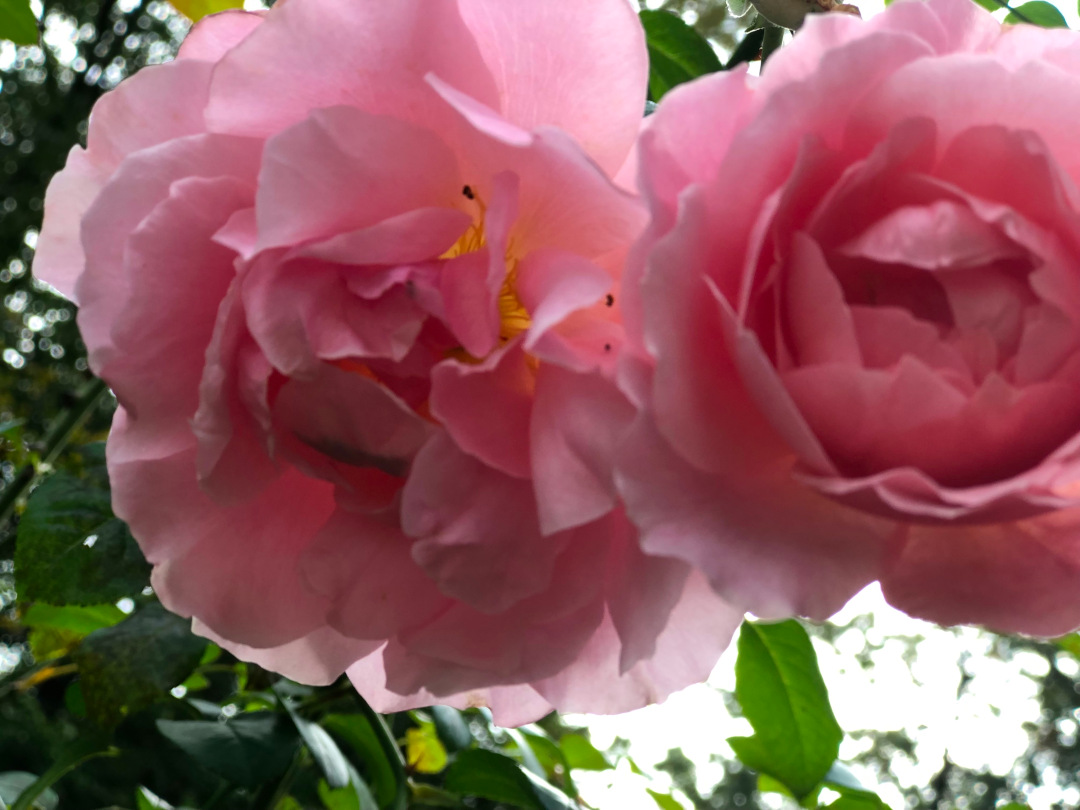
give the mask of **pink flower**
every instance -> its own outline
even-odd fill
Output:
[[[943,623],[979,623],[1003,630],[1055,635],[1080,624],[1080,207],[1077,123],[1080,119],[1080,39],[1074,31],[1001,26],[969,0],[900,1],[867,23],[843,14],[810,18],[791,46],[774,55],[760,81],[738,72],[703,79],[666,97],[641,141],[642,179],[653,220],[628,269],[624,298],[632,349],[623,382],[641,410],[617,469],[620,485],[647,552],[676,555],[703,569],[722,598],[765,616],[828,616],[864,585],[879,578],[888,601],[912,614]]]
[[[107,449],[115,505],[155,567],[154,584],[163,602],[238,654],[301,680],[328,683],[347,669],[360,691],[382,711],[428,703],[491,704],[500,723],[528,722],[551,709],[619,711],[643,705],[706,675],[739,620],[682,561],[644,556],[614,493],[612,451],[633,410],[612,382],[623,331],[615,289],[628,246],[645,224],[641,203],[613,184],[635,141],[643,106],[646,60],[640,28],[624,0],[290,0],[264,16],[226,12],[196,26],[174,63],[142,71],[103,99],[93,113],[87,150],[76,148],[50,188],[35,271],[80,304],[79,322],[94,369],[114,390],[120,402]]]

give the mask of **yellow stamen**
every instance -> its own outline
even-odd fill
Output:
[[[501,342],[507,342],[528,329],[531,324],[530,316],[517,294],[517,270],[518,260],[512,256],[511,246],[508,244],[504,260],[506,264],[507,272],[498,297],[498,307],[501,325],[499,335]],[[457,241],[439,258],[450,259],[480,250],[487,244],[484,225],[486,216],[486,206],[470,187],[466,186],[468,199],[474,202],[479,211],[479,215]],[[453,350],[449,356],[458,356],[453,353],[460,350]]]

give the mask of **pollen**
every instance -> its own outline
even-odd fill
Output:
[[[529,328],[531,324],[530,315],[518,296],[517,289],[517,274],[518,260],[514,257],[512,243],[507,248],[504,258],[507,272],[498,297],[498,309],[500,317],[500,343],[506,343]],[[476,210],[473,221],[456,243],[440,256],[441,259],[450,259],[478,251],[486,245],[485,226],[486,206],[471,186],[466,185],[463,190],[463,195],[472,203]]]

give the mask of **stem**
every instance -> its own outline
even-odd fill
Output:
[[[785,28],[768,23],[764,27],[761,55],[761,64],[763,68],[771,55],[781,47],[786,30]]]
[[[77,395],[75,403],[60,415],[50,428],[43,441],[44,448],[38,466],[31,462],[24,466],[0,494],[0,527],[6,525],[12,514],[17,503],[29,490],[36,480],[42,467],[51,466],[67,446],[73,436],[87,420],[109,389],[103,381],[95,379],[85,385]],[[11,535],[0,541],[0,552],[11,539]]]

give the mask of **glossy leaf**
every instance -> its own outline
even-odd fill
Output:
[[[150,603],[118,625],[96,631],[85,638],[73,654],[90,718],[103,725],[113,725],[125,715],[149,705],[186,679],[199,662],[206,642],[192,634],[187,621],[167,611],[157,603]]]
[[[8,771],[0,774],[0,801],[8,805],[12,805],[26,789],[37,781],[38,777],[34,774],[22,771]],[[38,797],[33,806],[45,810],[53,810],[58,806],[59,798],[55,792],[50,789],[44,792]]]
[[[1052,4],[1043,0],[1032,0],[1014,8],[1016,13],[1011,13],[1005,18],[1004,23],[1013,24],[1027,22],[1046,28],[1068,28],[1068,23],[1059,9]]]
[[[576,810],[577,804],[565,794],[557,790],[529,772],[507,757],[487,750],[475,749],[461,752],[446,774],[445,789],[461,794],[489,799],[529,810]]]
[[[317,787],[318,796],[326,810],[377,810],[377,804],[365,785],[360,781],[350,782],[339,788],[332,788],[326,780],[320,780]]]
[[[19,523],[15,559],[17,582],[21,598],[58,605],[90,605],[114,602],[122,598],[138,595],[149,582],[150,568],[124,523],[112,516],[109,493],[71,475],[57,473],[35,490]]]
[[[678,16],[670,12],[658,10],[642,10],[639,15],[645,31],[650,63],[649,88],[651,100],[658,101],[673,87],[703,75],[721,70],[722,66],[716,54],[706,40]]]
[[[12,810],[31,810],[39,807],[43,810],[52,810],[59,805],[58,797],[51,787],[71,771],[90,761],[98,758],[115,756],[119,750],[108,746],[93,735],[84,735],[64,747],[53,760],[51,767],[43,774],[23,789],[19,796],[10,806]]]
[[[334,714],[323,717],[319,724],[352,754],[351,761],[355,763],[372,792],[378,806],[383,809],[403,807],[406,796],[403,771],[400,779],[382,744],[368,719],[359,715]]]
[[[454,752],[468,747],[472,742],[472,734],[466,721],[460,711],[448,706],[440,706],[436,705],[429,708],[438,736],[448,751]]]
[[[255,787],[281,776],[295,755],[299,739],[291,723],[283,714],[272,712],[254,712],[237,716],[227,722],[211,721],[181,721],[161,719],[157,721],[158,730],[179,748],[209,770],[240,786]]]
[[[609,769],[613,767],[603,754],[585,737],[577,734],[566,734],[561,738],[559,743],[568,764],[571,768],[581,770],[592,770],[596,771]]]
[[[730,738],[729,742],[744,765],[781,781],[799,799],[810,794],[824,778],[836,759],[843,734],[834,717],[812,645],[804,629],[794,620],[776,623],[743,623],[739,638],[736,666],[736,695],[745,716],[756,732],[753,738]]]
[[[39,37],[38,21],[31,10],[28,0],[0,0],[0,40],[10,40],[19,45],[34,45],[38,43]],[[5,431],[18,426],[7,421]]]
[[[661,810],[684,810],[682,804],[672,795],[658,792],[651,789],[647,789],[647,793],[652,797]]]

